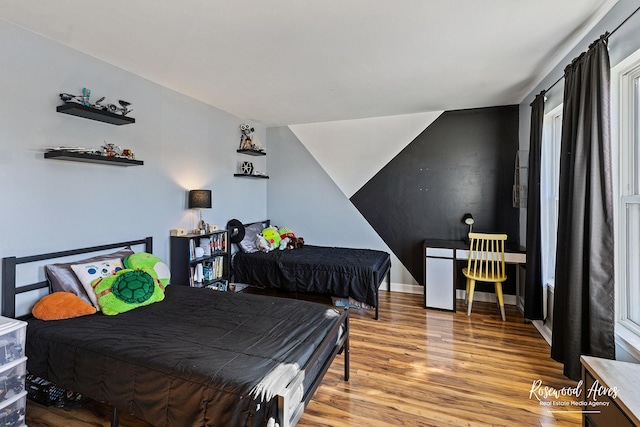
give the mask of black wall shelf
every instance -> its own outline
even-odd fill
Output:
[[[266,154],[266,152],[262,151],[247,149],[238,149],[237,152],[243,154],[255,156],[265,156]]]
[[[246,174],[237,173],[233,175],[236,177],[241,177],[256,178],[269,179],[269,176],[265,175]]]
[[[55,150],[44,153],[44,159],[50,159],[63,160],[93,163],[105,164],[119,166],[139,166],[144,164],[143,161],[117,157],[110,157],[93,154],[74,152],[59,150]]]
[[[108,111],[98,109],[75,103],[67,103],[56,107],[57,112],[71,115],[84,118],[116,125],[122,125],[135,123],[135,119],[131,117],[115,114]]]

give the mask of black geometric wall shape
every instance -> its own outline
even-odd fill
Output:
[[[461,223],[464,212],[472,213],[475,219],[474,231],[505,232],[509,237],[509,242],[519,243],[519,209],[512,207],[512,190],[515,158],[518,148],[518,105],[451,111],[445,112],[429,126],[349,199],[355,206],[419,283],[423,286],[423,239],[464,239],[469,228]]]

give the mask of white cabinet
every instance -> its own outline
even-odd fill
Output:
[[[424,265],[425,269],[424,276],[425,280],[424,303],[425,308],[432,308],[450,311],[455,311],[455,250],[450,248],[443,248],[429,247],[425,245],[424,251],[425,261]]]

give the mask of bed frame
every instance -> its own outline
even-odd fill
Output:
[[[277,396],[278,414],[281,427],[291,427],[295,426],[318,387],[337,354],[344,354],[344,381],[348,381],[350,368],[349,353],[349,311],[346,307],[340,315],[339,321],[335,325],[315,351],[305,366],[287,386],[282,394]],[[128,246],[144,245],[144,252],[152,253],[153,245],[151,236],[142,239],[77,249],[22,257],[5,257],[2,261],[2,295],[1,316],[16,318],[16,295],[45,288],[51,291],[48,281],[44,281],[16,287],[16,266],[30,263],[121,248]],[[316,364],[324,352],[332,347],[329,356],[324,362],[313,381],[307,389],[299,403],[292,405],[288,402],[296,394],[306,375]],[[117,427],[119,422],[119,409],[113,405],[111,427]],[[27,314],[17,317],[23,319],[28,319],[31,315]],[[337,342],[334,336],[339,336]],[[338,333],[342,327],[342,334]]]
[[[381,270],[385,272],[381,275],[376,271],[374,274],[374,282],[376,283],[375,294],[375,302],[376,300],[374,319],[379,320],[379,288],[385,278],[387,281],[387,291],[391,292],[391,263],[390,256]],[[270,220],[268,219],[263,221],[259,221],[252,223],[242,224],[246,227],[256,223],[261,223],[265,228],[270,226]],[[228,235],[231,236],[238,230],[231,227],[228,222]],[[230,239],[232,245],[236,250],[240,250],[237,243],[234,242]],[[233,264],[231,261],[231,272],[233,275]]]

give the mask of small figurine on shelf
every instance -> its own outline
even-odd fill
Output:
[[[128,101],[120,100],[118,101],[121,106],[120,108],[114,104],[101,105],[101,102],[104,101],[105,97],[101,97],[96,103],[94,107],[100,109],[107,111],[114,114],[119,113],[124,116],[133,110],[127,107],[132,104]]]
[[[90,89],[84,88],[82,89],[83,97],[82,104],[86,106],[91,106],[91,103],[89,102],[91,91]]]
[[[241,136],[240,150],[246,150],[263,151],[262,146],[258,138],[253,135],[255,129],[248,124],[240,124]]]
[[[131,160],[135,160],[135,153],[130,149],[123,149],[122,151],[122,155],[127,158]]]
[[[102,154],[103,156],[112,157],[122,157],[122,151],[121,147],[111,143],[106,143],[106,140],[105,143],[101,148],[102,148]]]
[[[252,143],[254,128],[247,124],[241,124],[240,126],[241,134],[241,138],[240,149],[253,149],[253,143]]]
[[[114,104],[101,104],[105,100],[104,96],[98,99],[95,104],[90,102],[91,89],[83,88],[82,91],[82,95],[75,95],[67,93],[60,93],[59,96],[65,103],[77,103],[89,107],[110,112],[114,114],[121,114],[123,117],[132,111],[132,109],[128,107],[132,104],[124,100],[119,100],[120,107]]]

